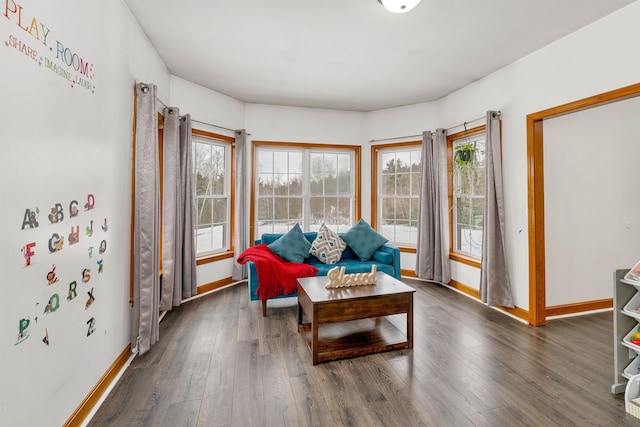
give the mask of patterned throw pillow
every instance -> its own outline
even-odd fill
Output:
[[[319,230],[315,239],[312,243],[309,252],[325,264],[335,264],[340,261],[343,252],[347,246],[340,236],[339,236],[323,223]]]

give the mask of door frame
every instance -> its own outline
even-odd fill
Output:
[[[543,139],[544,120],[635,97],[640,96],[640,83],[632,85],[568,103],[527,115],[527,151],[528,207],[529,216],[528,221],[529,255],[529,324],[533,326],[543,326],[546,322],[546,289],[544,210],[544,176],[543,153],[544,137]]]

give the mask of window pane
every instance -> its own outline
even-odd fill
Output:
[[[473,199],[472,207],[471,220],[471,224],[475,227],[481,229],[483,224],[484,198],[478,198]]]
[[[353,213],[353,200],[350,198],[337,198],[337,215],[335,225],[337,226],[333,231],[340,232],[347,231],[350,227],[353,222],[352,211]]]
[[[273,195],[273,178],[271,174],[260,174],[258,178],[258,184],[257,189],[258,195]]]
[[[310,194],[313,196],[319,196],[323,195],[323,180],[317,177],[312,176],[311,178],[310,185]]]
[[[325,174],[332,175],[336,175],[337,173],[337,155],[329,154],[325,154],[323,158],[323,167],[322,172]]]
[[[208,224],[212,223],[213,208],[212,204],[212,200],[209,198],[204,199],[200,198],[196,200],[196,210],[195,214],[196,220],[196,224]]]
[[[414,172],[410,174],[411,184],[410,194],[414,196],[420,196],[421,178],[421,174],[418,172]]]
[[[302,175],[300,174],[290,174],[289,179],[289,195],[294,196],[301,196],[302,194]]]
[[[348,154],[338,154],[338,174],[349,174],[351,169],[351,156]]]
[[[410,183],[410,175],[407,173],[400,174],[396,175],[396,195],[399,196],[409,195],[411,190]]]
[[[257,162],[258,172],[271,173],[273,172],[273,161],[274,153],[270,151],[258,150],[257,153]]]
[[[320,222],[324,220],[324,197],[310,197],[310,210],[311,220],[315,222],[316,221],[320,221]]]
[[[301,198],[289,198],[289,219],[294,219],[299,222],[302,217],[302,205],[303,199]]]
[[[209,180],[199,171],[195,171],[194,175],[195,195],[206,195],[209,188],[208,184]]]
[[[335,175],[325,175],[324,184],[324,194],[327,195],[337,195],[338,193],[337,182],[337,176]]]
[[[311,169],[310,173],[312,177],[321,174],[323,170],[323,155],[318,153],[311,153],[310,155],[310,159]]]
[[[381,213],[382,219],[384,222],[388,222],[388,220],[395,220],[395,198],[382,198],[381,201],[382,212]]]
[[[396,224],[405,224],[410,219],[411,209],[410,199],[406,198],[397,198],[396,201]]]
[[[268,220],[273,219],[273,198],[259,198],[257,201],[258,205],[258,209],[257,216],[258,221],[264,221]]]
[[[284,198],[277,197],[279,198],[274,198],[274,212],[273,219],[276,221],[285,221],[289,218],[289,214],[288,199]]]
[[[419,217],[419,213],[420,199],[418,198],[411,198],[411,210],[410,219],[413,221],[417,221]]]
[[[411,152],[407,151],[396,152],[396,172],[400,173],[405,172],[409,172],[411,163]]]
[[[382,176],[382,186],[381,191],[382,195],[395,195],[396,191],[395,186],[396,179],[396,175],[392,174],[385,174],[383,175]]]
[[[270,221],[266,221],[264,222],[259,222],[256,231],[257,229],[256,234],[257,233],[255,237],[259,239],[263,234],[268,233],[273,233],[273,223]]]
[[[288,187],[287,176],[279,173],[273,174],[274,196],[288,196]]]
[[[381,159],[382,174],[390,173],[394,173],[395,171],[395,152],[383,152],[380,157]]]
[[[341,172],[338,178],[338,195],[342,196],[349,195],[352,193],[351,187],[351,176],[349,172]]]
[[[212,177],[211,188],[212,186],[211,194],[216,195],[224,195],[225,193],[225,179],[224,174],[219,174],[217,175]]]
[[[289,152],[289,165],[288,169],[289,173],[296,174],[302,174],[303,170],[303,152]]]
[[[411,151],[411,172],[416,172],[414,173],[420,174],[421,170],[421,151],[417,150],[413,151]]]
[[[213,205],[213,223],[226,223],[227,219],[227,198],[215,198]]]
[[[196,247],[196,253],[211,252],[213,249],[212,234],[212,230],[211,226],[200,226],[195,229]]]

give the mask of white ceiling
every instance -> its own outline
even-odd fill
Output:
[[[436,100],[634,1],[630,0],[424,0],[414,10],[404,14],[392,14],[374,0],[124,0],[172,74],[244,102],[361,111],[369,111]]]

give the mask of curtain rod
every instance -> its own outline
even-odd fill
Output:
[[[236,130],[221,126],[213,124],[198,120],[192,118],[192,122],[196,122],[202,124],[203,124],[221,129],[227,130],[235,133]],[[248,135],[250,135],[249,133]]]
[[[234,129],[229,128],[217,125],[202,121],[198,120],[192,118],[191,121],[221,129],[227,130],[233,132],[234,134],[236,130]],[[158,102],[166,108],[170,109],[172,107],[169,107],[163,102],[159,99],[157,97]]]
[[[235,133],[236,129],[233,129],[217,125],[202,121],[191,118],[192,122],[196,122],[202,124],[230,131]],[[156,100],[164,107],[169,109],[173,107],[171,107],[167,106],[163,101],[156,96]],[[134,83],[139,84],[147,85],[148,84],[137,80]],[[247,135],[252,135],[248,133],[247,133]]]
[[[371,139],[369,142],[371,143],[384,141],[400,139],[417,137],[421,137],[423,135],[421,134],[417,134],[415,135],[410,135],[393,137],[377,139]],[[486,118],[486,116],[481,116],[483,117],[476,118],[465,122],[461,124],[455,125],[444,130],[448,131],[447,132],[458,127],[465,126],[470,123],[473,123]]]

